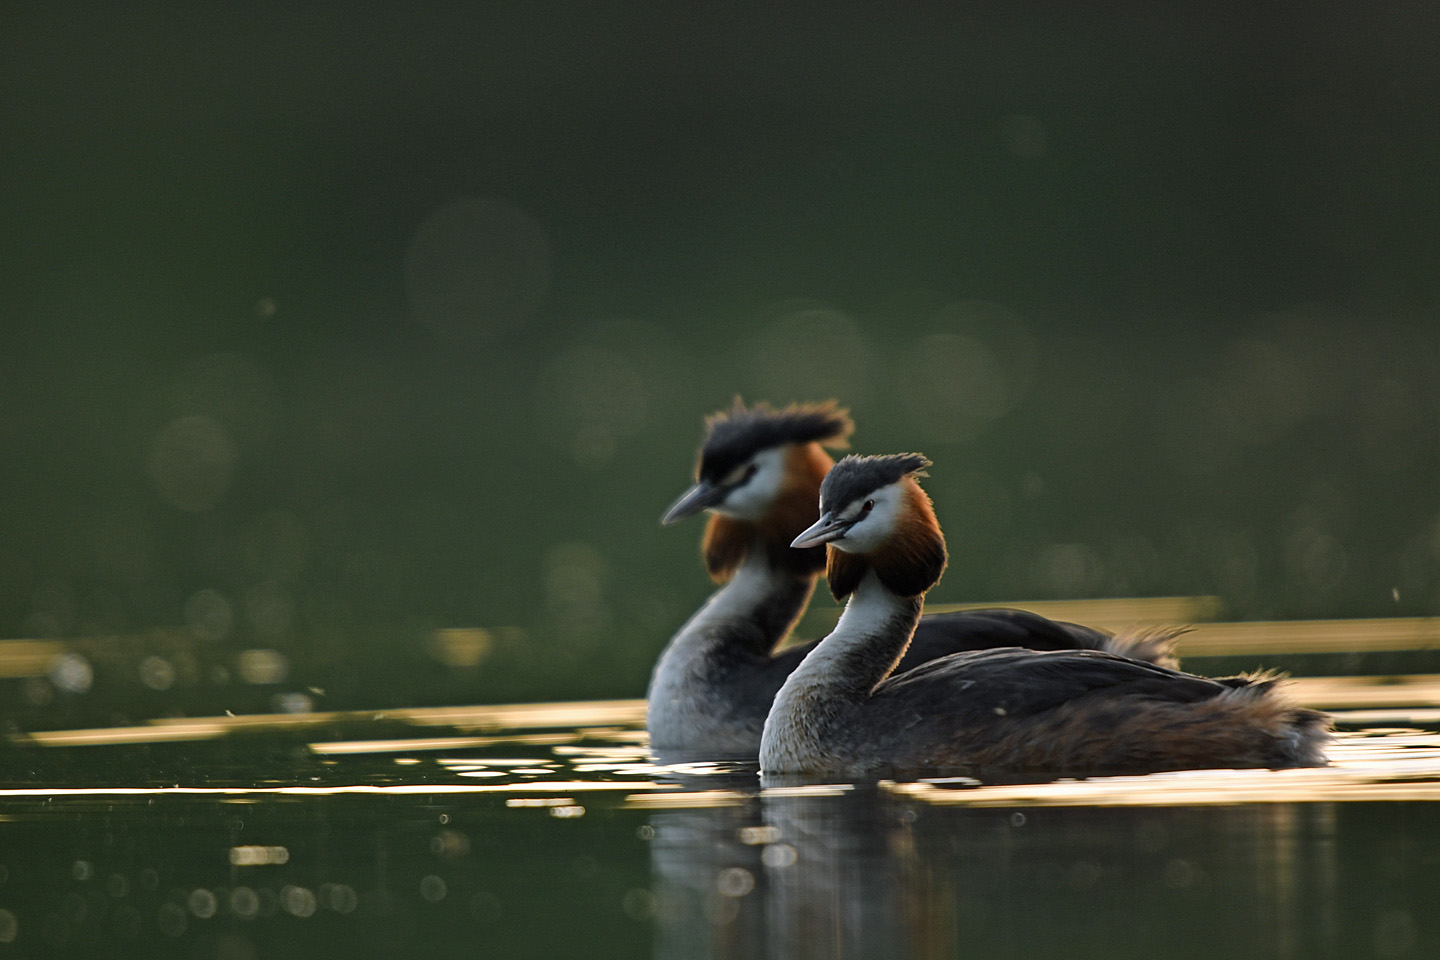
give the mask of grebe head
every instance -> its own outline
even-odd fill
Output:
[[[777,411],[763,401],[747,408],[738,396],[732,409],[707,418],[707,434],[699,455],[696,471],[697,482],[670,507],[660,521],[668,525],[707,509],[721,516],[754,523],[765,520],[785,492],[799,485],[815,486],[830,462],[814,445],[843,446],[854,427],[847,413],[833,401],[817,404],[796,404]]]
[[[930,500],[915,480],[932,464],[924,456],[914,453],[883,456],[847,456],[834,465],[820,487],[820,518],[791,543],[797,549],[828,544],[827,574],[832,592],[838,600],[853,593],[866,573],[872,569],[887,588],[902,596],[918,596],[933,586],[943,572],[947,558],[944,541]]]

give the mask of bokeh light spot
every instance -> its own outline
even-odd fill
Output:
[[[272,710],[277,713],[299,714],[312,712],[314,708],[314,699],[305,692],[291,691],[277,694],[272,698],[271,703]]]
[[[162,903],[157,910],[156,925],[162,934],[174,938],[183,935],[187,927],[188,922],[184,908],[174,903]]]
[[[781,869],[791,866],[797,861],[798,855],[794,847],[787,843],[773,843],[764,847],[761,854],[761,861],[765,867],[773,869]]]
[[[723,896],[733,898],[743,897],[748,894],[754,889],[755,882],[753,874],[747,869],[740,867],[728,867],[720,871],[716,879],[716,890]]]
[[[577,346],[565,350],[548,364],[539,381],[537,406],[540,422],[559,434],[554,438],[568,448],[575,462],[591,469],[605,466],[615,457],[619,440],[639,434],[648,423],[650,413],[647,386],[630,359],[618,350],[591,346]]]
[[[218,907],[218,902],[215,896],[209,889],[197,888],[190,893],[187,899],[187,904],[192,915],[200,919],[209,919],[216,914]]]
[[[314,893],[307,888],[294,885],[287,885],[282,889],[280,900],[282,908],[291,915],[303,919],[313,916],[318,906],[318,902]]]
[[[149,474],[159,494],[176,508],[189,512],[202,512],[217,505],[229,488],[237,453],[234,444],[223,426],[210,417],[196,415],[183,417],[166,424],[152,442],[149,461]]]
[[[142,659],[138,669],[138,674],[141,681],[145,686],[153,690],[160,691],[168,690],[174,684],[176,677],[175,667],[167,660],[159,656],[153,655]]]
[[[1305,589],[1315,592],[1332,591],[1342,583],[1348,567],[1348,553],[1338,538],[1315,527],[1305,526],[1293,532],[1287,540],[1285,552],[1287,565],[1293,581]]]
[[[424,876],[420,883],[420,891],[422,898],[431,903],[437,903],[445,899],[448,893],[448,888],[443,878],[437,875],[432,874]]]
[[[233,625],[233,614],[230,602],[217,590],[206,588],[197,591],[186,600],[183,611],[186,627],[199,639],[215,642],[225,639],[229,634]]]
[[[93,669],[87,658],[77,653],[68,653],[55,658],[47,672],[48,679],[57,689],[74,694],[83,694],[91,688],[94,678]]]
[[[289,663],[284,654],[272,649],[248,649],[240,652],[237,658],[237,669],[243,681],[252,684],[273,684],[283,682],[288,674]]]
[[[354,888],[346,884],[334,884],[325,889],[326,904],[332,911],[344,915],[352,913],[359,906],[359,898]]]
[[[960,442],[974,438],[991,422],[1011,412],[1028,393],[1034,374],[1036,347],[1032,333],[1005,306],[981,301],[954,302],[936,314],[932,321],[938,329],[916,341],[905,356],[906,386],[901,393],[914,420],[930,437],[943,442]]]
[[[260,902],[258,895],[252,888],[245,886],[240,886],[232,889],[229,900],[230,911],[237,916],[247,920],[255,918],[259,912]]]
[[[654,917],[656,910],[656,898],[650,891],[642,888],[632,888],[623,895],[621,905],[625,914],[631,918],[640,921],[647,921]]]
[[[431,850],[434,854],[450,859],[460,858],[469,854],[471,847],[470,839],[466,834],[450,829],[440,830],[436,836],[431,839]]]
[[[554,619],[557,630],[573,643],[595,640],[609,627],[611,612],[605,598],[605,588],[609,575],[608,566],[602,554],[592,545],[584,542],[571,542],[558,545],[546,556],[545,587],[547,607]]]
[[[277,391],[268,372],[249,357],[233,353],[217,353],[200,358],[189,365],[177,379],[174,389],[175,412],[179,414],[204,416],[224,425],[241,444],[252,444],[269,438],[273,433],[281,412]]]
[[[1033,573],[1035,580],[1048,595],[1059,597],[1078,597],[1092,595],[1099,587],[1105,575],[1103,562],[1088,545],[1077,543],[1050,544],[1042,548],[1035,559]]]
[[[493,642],[490,632],[482,628],[448,628],[435,631],[430,637],[429,648],[432,657],[447,666],[459,668],[472,668],[478,666],[492,650]]]
[[[852,404],[862,403],[869,394],[873,350],[854,319],[827,306],[791,304],[780,304],[775,311],[780,314],[754,342],[752,364],[759,393],[765,397],[821,399],[836,397]]]

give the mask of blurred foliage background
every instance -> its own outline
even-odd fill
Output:
[[[954,4],[951,9],[547,3],[412,6],[383,13],[331,5],[128,11],[98,5],[12,4],[0,34],[0,263],[0,636],[48,642],[0,688],[11,723],[109,722],[163,713],[642,694],[654,654],[710,588],[697,559],[699,525],[661,530],[657,516],[687,482],[704,415],[732,399],[840,399],[854,410],[860,452],[925,451],[954,558],[938,601],[1215,593],[1237,618],[1433,614],[1440,605],[1440,506],[1436,496],[1440,264],[1440,13],[1423,3],[1172,6]]]

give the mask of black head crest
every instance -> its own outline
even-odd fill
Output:
[[[763,401],[747,407],[738,396],[731,410],[707,417],[707,436],[701,449],[698,473],[701,479],[718,482],[761,451],[790,444],[816,442],[832,447],[845,445],[854,427],[847,410],[840,408],[834,400],[813,404],[795,404],[776,410]]]
[[[849,455],[837,462],[822,482],[820,497],[822,511],[835,511],[907,476],[924,476],[932,461],[917,453],[871,456]]]

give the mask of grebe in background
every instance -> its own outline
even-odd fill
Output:
[[[1327,717],[1289,702],[1273,677],[1209,679],[1100,651],[1040,651],[1012,648],[948,656],[896,674],[921,614],[924,593],[939,580],[948,555],[930,500],[915,480],[930,463],[917,453],[877,457],[846,457],[833,468],[821,486],[821,517],[793,542],[798,550],[828,545],[827,577],[833,595],[848,602],[835,629],[815,646],[778,692],[764,727],[760,756],[761,773],[862,777],[876,774],[952,770],[1080,775],[1230,767],[1288,767],[1325,765],[1323,750],[1330,737]]]
[[[815,644],[776,651],[804,611],[827,560],[823,544],[794,549],[792,541],[818,518],[821,484],[834,462],[824,448],[845,445],[853,427],[847,412],[833,403],[794,405],[777,411],[762,402],[747,408],[738,398],[732,410],[707,418],[707,434],[699,455],[696,483],[671,506],[661,521],[667,525],[707,509],[711,512],[702,544],[705,566],[721,587],[673,637],[654,667],[648,691],[648,724],[652,749],[662,754],[752,759],[757,755],[763,725],[776,691]],[[1015,645],[1038,649],[1101,649],[1172,664],[1169,650],[1174,633],[1118,637],[1018,610],[994,609],[923,617],[901,664],[902,670],[954,652]]]

